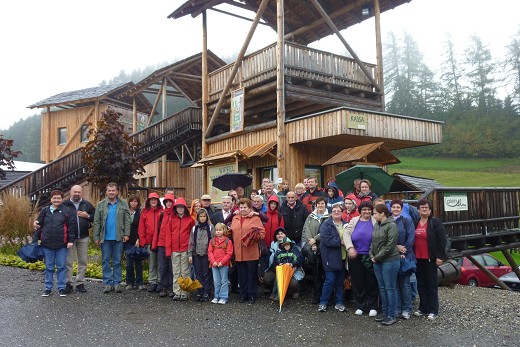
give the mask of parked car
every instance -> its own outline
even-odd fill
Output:
[[[520,281],[516,274],[517,273],[511,272],[509,273],[499,277],[499,279],[503,281],[511,290],[520,292]],[[520,270],[520,265],[519,268]]]
[[[461,276],[459,280],[454,283],[471,286],[492,287],[496,285],[496,283],[484,273],[466,257],[456,259],[461,268]],[[511,272],[512,268],[509,266],[505,265],[499,260],[488,254],[474,255],[473,258],[497,277],[500,277]]]

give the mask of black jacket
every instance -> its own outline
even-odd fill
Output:
[[[300,201],[296,200],[296,206],[292,209],[288,206],[288,202],[286,200],[281,206],[279,211],[283,218],[284,222],[284,227],[286,231],[286,235],[298,245],[299,245],[301,241],[303,228],[306,220],[309,214],[305,206]]]
[[[66,247],[68,243],[74,242],[77,231],[78,225],[75,211],[61,204],[52,214],[49,206],[43,207],[39,212],[37,220],[40,228],[36,229],[33,235],[33,240],[41,240],[41,246],[52,249],[57,249]]]
[[[133,246],[139,238],[138,230],[139,224],[140,219],[141,209],[137,208],[133,216],[133,220],[130,225],[130,233],[129,242],[128,240],[129,245]]]
[[[95,207],[91,203],[87,201],[82,199],[79,205],[77,210],[76,210],[75,206],[72,201],[70,199],[63,201],[62,205],[66,206],[72,211],[86,211],[90,216],[90,218],[86,218],[78,217],[79,223],[79,229],[75,236],[76,239],[87,237],[89,236],[89,230],[94,219]]]

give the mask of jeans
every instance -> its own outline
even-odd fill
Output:
[[[395,319],[397,316],[396,312],[397,302],[397,288],[396,290],[398,273],[400,266],[400,259],[378,263],[374,263],[374,271],[378,283],[380,294],[383,314],[388,317]]]
[[[214,285],[214,298],[221,299],[228,301],[228,294],[229,289],[228,280],[228,276],[229,266],[223,266],[221,267],[213,267],[212,270]]]
[[[102,271],[103,283],[107,286],[116,286],[121,284],[122,278],[122,273],[121,260],[123,248],[123,241],[106,240],[101,244],[102,262]]]
[[[411,296],[411,301],[414,302],[418,294],[417,283],[417,278],[415,273],[412,273],[410,277]]]
[[[143,285],[143,260],[137,261],[126,256],[126,281],[127,285],[135,285],[139,286]],[[128,242],[124,244],[124,249],[125,251],[130,249],[134,246]]]
[[[208,255],[202,255],[204,256],[197,255],[193,255],[192,260],[195,271],[196,279],[199,280],[203,287],[197,290],[197,295],[210,295],[212,282],[211,279],[211,271],[209,265]]]
[[[431,313],[437,315],[439,310],[438,292],[437,273],[437,267],[435,259],[417,259],[417,268],[416,272],[418,292],[420,300],[419,311],[430,314]]]
[[[335,291],[335,304],[343,304],[343,298],[344,290],[343,283],[345,275],[345,271],[343,268],[342,270],[330,271],[325,271],[325,278],[322,290],[320,301],[320,305],[326,305],[331,294],[334,289]]]
[[[57,281],[57,286],[58,290],[64,290],[66,285],[66,270],[67,248],[65,247],[57,249],[54,249],[43,247],[44,254],[45,272],[45,290],[52,290],[53,286],[53,280],[55,267],[56,265]]]
[[[398,293],[397,305],[396,310],[397,314],[405,312],[412,313],[412,291],[410,283],[410,274],[403,274],[399,273],[398,276],[397,295]]]
[[[88,260],[88,249],[89,237],[83,237],[85,238],[75,239],[74,242],[74,246],[68,249],[67,255],[66,266],[66,281],[72,283],[73,271],[73,264],[77,253],[77,261],[78,265],[76,279],[75,281],[76,285],[83,284],[85,281],[85,276]]]

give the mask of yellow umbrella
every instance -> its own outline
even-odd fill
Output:
[[[193,292],[200,288],[202,288],[202,284],[197,280],[192,280],[189,276],[184,278],[182,276],[177,279],[177,281],[181,289],[188,292]]]
[[[292,277],[294,273],[294,268],[288,264],[281,264],[276,267],[276,271],[277,285],[279,300],[279,312],[281,312],[281,308],[284,300]]]

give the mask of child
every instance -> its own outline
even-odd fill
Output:
[[[214,233],[214,228],[209,219],[208,214],[206,209],[202,208],[197,213],[196,224],[191,231],[188,252],[188,260],[190,264],[193,264],[196,277],[202,284],[202,288],[199,288],[196,295],[195,301],[209,302],[209,296],[211,292],[211,276],[208,264],[208,245]]]
[[[226,237],[227,231],[227,226],[223,223],[217,223],[215,227],[215,236],[208,245],[208,254],[210,265],[212,269],[214,284],[214,298],[211,303],[226,304],[228,300],[228,273],[230,261],[233,254],[233,246],[229,238]]]
[[[293,298],[299,298],[299,288],[298,281],[302,279],[304,275],[301,267],[303,263],[303,257],[299,247],[295,245],[295,242],[286,237],[279,243],[278,249],[274,255],[273,263],[274,267],[281,264],[288,264],[295,269],[295,271],[289,285],[288,293],[291,293]],[[277,291],[277,282],[276,278],[273,287],[273,292],[270,298],[275,301],[278,300]]]

